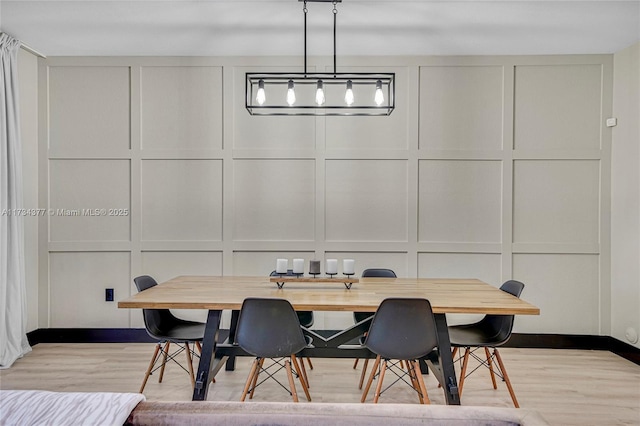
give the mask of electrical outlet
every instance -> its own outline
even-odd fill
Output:
[[[114,289],[112,288],[106,288],[105,291],[105,301],[109,302],[113,302],[114,300]]]

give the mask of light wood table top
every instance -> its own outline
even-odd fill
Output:
[[[289,282],[281,289],[267,277],[219,276],[180,276],[118,302],[118,308],[129,308],[238,310],[246,297],[287,298],[296,310],[375,312],[381,301],[391,297],[425,298],[430,301],[434,313],[454,313],[539,315],[539,308],[523,300],[519,299],[477,279],[395,278],[361,278],[350,289],[346,289],[340,277],[335,278],[335,283],[329,282]]]

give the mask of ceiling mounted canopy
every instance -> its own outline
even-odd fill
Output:
[[[336,31],[337,3],[342,0],[304,0],[304,73],[246,73],[246,107],[251,115],[361,116],[379,116],[390,115],[395,106],[395,73],[337,73],[336,68]],[[333,2],[333,73],[307,73],[307,2]]]

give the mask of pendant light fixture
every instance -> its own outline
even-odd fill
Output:
[[[342,0],[301,0],[304,4],[304,73],[246,73],[246,108],[251,115],[297,115],[320,116],[377,116],[390,115],[395,106],[395,73],[338,73],[336,67],[336,37],[337,3]],[[333,73],[307,73],[307,2],[333,3]]]

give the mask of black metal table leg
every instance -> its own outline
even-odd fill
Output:
[[[205,330],[202,346],[202,352],[200,358],[192,400],[197,401],[206,400],[210,381],[210,377],[212,370],[212,361],[214,360],[218,337],[221,314],[222,310],[209,310]]]
[[[425,361],[424,359],[419,359],[419,365],[421,374],[426,375],[424,374],[429,374],[429,371],[428,366]]]
[[[438,362],[441,374],[440,381],[443,388],[447,405],[460,405],[460,400],[452,355],[447,323],[445,314],[434,314],[438,341]]]
[[[229,332],[229,336],[228,340],[231,344],[235,343],[235,336],[239,315],[240,310],[233,310],[232,312]],[[225,369],[227,371],[235,371],[235,366],[236,356],[230,356],[226,362]]]

